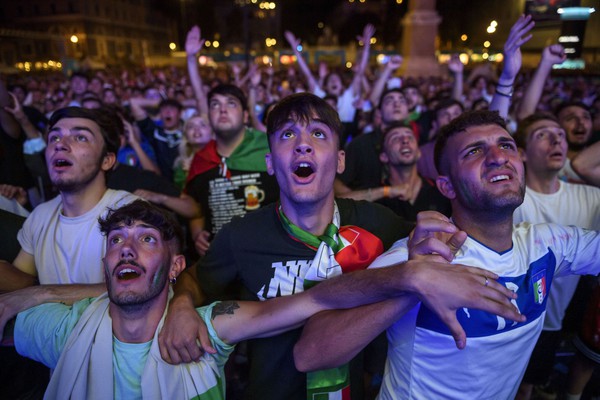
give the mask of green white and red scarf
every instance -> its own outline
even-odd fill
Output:
[[[285,215],[280,205],[277,211],[283,227],[292,238],[315,250],[316,254],[304,278],[304,286],[305,290],[324,280],[346,273],[367,268],[384,250],[383,243],[378,237],[362,228],[355,226],[340,226],[340,216],[338,208],[334,201],[334,211],[332,221],[327,227],[324,234],[319,236],[314,235],[293,224]],[[350,385],[348,364],[335,368],[307,373],[307,399],[340,400],[350,400]]]

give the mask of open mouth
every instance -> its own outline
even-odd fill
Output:
[[[71,166],[72,164],[71,162],[65,159],[55,159],[53,163],[54,166],[57,167],[64,167]]]
[[[301,178],[306,178],[310,176],[310,175],[314,173],[314,171],[311,165],[307,163],[303,162],[301,164],[300,162],[294,171],[295,175]]]
[[[134,279],[140,276],[141,274],[137,271],[133,269],[129,268],[125,268],[118,272],[117,277],[120,280],[129,280]]]
[[[499,175],[492,177],[489,181],[490,183],[494,183],[503,181],[507,181],[511,179],[510,178],[508,175]]]

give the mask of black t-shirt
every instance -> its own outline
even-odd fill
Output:
[[[354,190],[359,190],[381,186],[382,170],[382,165],[379,159],[379,155],[381,151],[381,131],[378,129],[368,134],[364,134],[351,141],[346,147],[345,152],[345,171],[337,176],[345,185]]]
[[[168,196],[179,197],[181,193],[175,185],[164,177],[153,172],[122,164],[118,164],[116,168],[108,173],[107,178],[107,187],[111,189],[128,191],[133,193],[136,189],[142,189],[164,194]]]
[[[206,256],[197,265],[197,273],[201,288],[211,301],[231,296],[249,300],[263,299],[293,294],[303,290],[303,279],[317,251],[291,238],[282,226],[275,209],[276,204],[271,204],[242,218],[236,218],[222,228],[213,241]],[[253,399],[306,399],[306,374],[296,371],[293,359],[293,347],[300,335],[301,328],[269,338],[249,340],[250,375],[246,398]],[[340,215],[341,225],[353,225],[363,228],[380,238],[386,250],[396,241],[408,235],[412,226],[401,219],[386,208],[376,204],[345,199],[336,199]],[[241,283],[242,294],[232,294],[231,288],[237,283]]]
[[[197,201],[200,205],[205,217],[205,229],[215,235],[223,225],[229,223],[234,216],[243,216],[249,212],[276,201],[279,197],[279,188],[275,177],[270,175],[266,172],[251,171],[229,170],[231,176],[227,178],[219,175],[219,168],[215,167],[194,177],[186,187],[186,192]]]
[[[397,198],[382,198],[376,201],[387,207],[406,220],[416,222],[416,217],[419,212],[428,210],[437,211],[449,217],[451,216],[451,205],[449,199],[442,195],[437,188],[431,181],[421,178],[422,185],[414,204]]]

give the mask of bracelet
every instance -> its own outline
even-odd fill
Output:
[[[384,186],[383,189],[383,194],[384,198],[388,198],[390,194],[390,186]]]
[[[514,83],[514,82],[510,84],[505,84],[497,83],[496,86],[499,87],[512,87]]]
[[[504,97],[511,98],[512,96],[512,92],[508,93],[504,93],[498,90],[496,90],[495,93],[499,95]]]
[[[372,197],[371,188],[368,188],[367,193],[367,201],[371,202],[372,201]]]

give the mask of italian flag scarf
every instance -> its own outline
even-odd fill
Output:
[[[332,222],[328,225],[323,235],[317,236],[293,224],[285,215],[280,204],[277,210],[283,227],[292,238],[315,250],[316,254],[304,278],[304,290],[308,289],[322,281],[344,273],[367,268],[384,250],[382,241],[375,235],[357,226],[340,226],[340,213],[337,205],[334,201],[334,210]],[[349,369],[347,364],[336,368],[307,373],[307,400],[350,400],[350,388]]]

